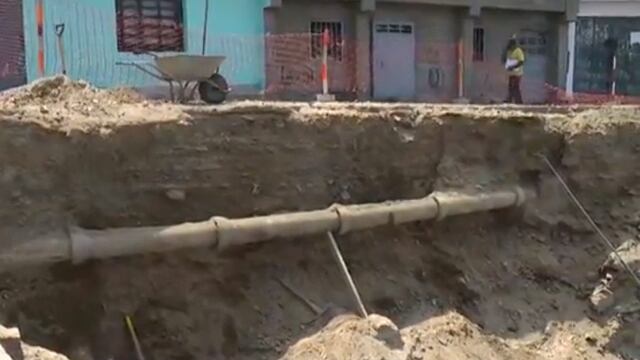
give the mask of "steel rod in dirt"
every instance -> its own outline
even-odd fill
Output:
[[[126,324],[133,342],[136,353],[137,359],[140,360],[145,360],[145,358],[139,341],[134,327],[131,318],[127,315],[125,318]]]
[[[566,193],[583,215],[592,228],[594,229],[602,240],[613,252],[617,258],[622,264],[625,269],[633,278],[639,288],[640,288],[640,279],[635,272],[621,256],[612,242],[595,222],[576,196],[563,178],[546,156],[539,154],[540,156],[561,184]]]
[[[350,274],[347,266],[342,255],[338,245],[332,233],[327,231],[327,236],[330,243],[332,252],[338,263],[339,267],[344,279],[348,286],[351,293],[352,293],[353,299],[362,317],[366,318],[368,315],[360,296],[356,286]]]
[[[306,305],[315,315],[319,315],[322,313],[322,309],[317,305],[313,302],[307,298],[299,291],[294,288],[288,283],[285,280],[278,278],[275,279],[287,290],[294,296]]]

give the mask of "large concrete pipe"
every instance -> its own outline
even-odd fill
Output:
[[[91,230],[74,228],[33,241],[24,241],[11,248],[5,248],[0,255],[0,267],[14,266],[70,260],[77,264],[87,260],[156,252],[165,252],[184,248],[201,247],[214,247],[219,250],[251,243],[267,241],[279,238],[295,238],[310,235],[334,232],[342,234],[384,225],[397,225],[417,221],[433,219],[441,220],[449,216],[492,210],[522,205],[525,200],[536,195],[518,187],[512,190],[498,191],[478,194],[438,193],[421,199],[395,201],[373,204],[349,205],[335,205],[323,210],[289,213],[238,219],[215,217],[207,221],[168,226]]]

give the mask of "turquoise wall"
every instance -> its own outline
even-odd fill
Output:
[[[68,75],[74,79],[86,80],[99,87],[133,86],[140,87],[156,85],[158,81],[133,68],[115,65],[119,61],[149,61],[148,56],[117,52],[115,0],[44,0],[45,23],[44,27],[46,76],[60,73],[61,65],[54,26],[59,23],[65,23],[64,44]],[[263,8],[266,0],[210,0],[207,42],[207,54],[228,56],[220,72],[234,85],[259,90],[264,87],[264,69]],[[186,53],[201,54],[203,33],[205,0],[184,0]],[[35,15],[35,0],[25,0],[23,4],[28,82],[38,78],[37,59],[38,42]]]

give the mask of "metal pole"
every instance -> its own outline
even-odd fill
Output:
[[[458,97],[459,99],[463,98],[464,94],[464,49],[463,42],[464,41],[460,40],[457,45],[458,59],[458,70],[457,74],[458,78]]]
[[[613,56],[612,75],[612,80],[611,95],[614,96],[616,95],[616,81],[617,75],[616,77],[617,67],[617,56],[615,55]]]
[[[204,23],[203,29],[202,44],[202,55],[206,55],[206,49],[207,37],[208,27],[209,7],[209,0],[205,0],[205,4]]]
[[[368,315],[354,282],[350,274],[347,266],[342,256],[336,240],[331,232],[327,232],[327,236],[330,243],[332,252],[340,268],[341,273],[351,292],[355,303],[362,317],[366,318]]]
[[[321,73],[322,81],[323,95],[328,95],[328,48],[330,40],[329,31],[327,28],[325,28],[322,35],[322,75]]]
[[[44,7],[43,0],[36,0],[36,19],[38,42],[38,50],[37,55],[38,73],[41,78],[45,75],[45,57],[44,26]]]
[[[138,360],[145,360],[145,357],[142,351],[142,349],[130,316],[126,315],[125,318],[126,324],[133,342],[137,357]]]
[[[573,96],[574,87],[573,86],[574,80],[576,48],[576,21],[571,21],[568,25],[568,61],[566,83],[566,91],[569,98],[572,98]]]

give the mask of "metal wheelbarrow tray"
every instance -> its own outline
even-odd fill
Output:
[[[226,57],[222,56],[189,55],[185,54],[164,56],[159,56],[152,53],[146,53],[154,58],[153,62],[146,61],[144,62],[118,62],[117,65],[124,65],[133,66],[155,78],[169,83],[171,96],[172,101],[184,102],[192,98],[197,87],[202,100],[211,104],[218,104],[223,102],[230,91],[228,84],[225,78],[219,74],[219,69]],[[174,82],[178,84],[178,93],[175,97],[173,85]],[[188,88],[194,81],[196,83],[187,96]]]

